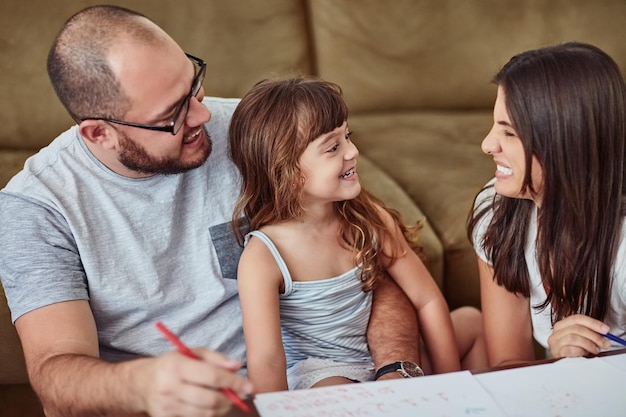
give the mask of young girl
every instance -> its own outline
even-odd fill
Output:
[[[617,65],[606,53],[591,45],[579,43],[567,43],[525,52],[513,57],[494,78],[498,88],[494,111],[494,126],[481,144],[483,151],[492,157],[497,167],[495,177],[478,196],[469,223],[469,233],[479,256],[482,306],[490,365],[498,365],[534,359],[533,337],[555,357],[595,354],[611,346],[604,334],[610,331],[622,337],[626,334],[626,232],[623,226],[625,202],[626,85]]]
[[[258,392],[296,389],[374,379],[375,374],[366,338],[373,288],[388,275],[403,289],[417,311],[419,325],[433,372],[461,370],[458,348],[448,307],[435,282],[410,244],[415,242],[415,230],[403,226],[397,213],[362,189],[357,174],[358,150],[352,142],[347,120],[348,111],[338,86],[311,77],[260,82],[242,99],[233,116],[229,133],[232,159],[242,173],[242,189],[234,215],[235,230],[239,230],[244,216],[249,221],[246,245],[239,263],[238,281],[247,351],[248,374]],[[471,357],[484,358],[480,327],[465,326],[461,349]],[[406,371],[413,377],[421,372],[417,368]]]

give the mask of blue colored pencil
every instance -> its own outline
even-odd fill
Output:
[[[625,340],[614,335],[610,333],[606,333],[606,334],[602,335],[607,338],[624,346],[626,346],[626,340]]]

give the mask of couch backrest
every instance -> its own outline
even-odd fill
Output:
[[[0,282],[0,384],[10,384],[23,383],[27,381],[27,377],[21,344],[14,327],[11,322],[10,312],[6,302],[4,291]]]
[[[3,0],[0,4],[0,97],[0,149],[38,149],[46,145],[60,132],[69,127],[72,122],[56,98],[46,73],[47,54],[54,38],[65,21],[75,12],[89,5],[108,3],[124,6],[145,14],[167,31],[183,48],[207,61],[206,93],[212,95],[234,97],[241,96],[261,78],[275,73],[310,72],[310,63],[306,9],[302,1],[286,0],[249,1],[245,0],[186,0],[182,1],[160,0],[91,0],[50,2],[41,0]]]
[[[310,0],[311,21],[318,75],[341,84],[353,112],[477,109],[493,107],[494,91],[489,84],[495,72],[515,53],[545,45],[572,40],[584,41],[599,46],[614,57],[622,69],[626,71],[626,1],[622,0],[521,0],[396,0],[388,2],[377,0]]]
[[[168,0],[108,0],[112,4],[122,5],[146,14],[162,27],[188,51],[206,59],[208,63],[208,75],[204,85],[208,94],[223,96],[241,96],[257,81],[268,76],[293,72],[314,73],[341,84],[353,112],[490,108],[494,100],[489,81],[497,69],[514,53],[546,44],[569,40],[582,40],[596,44],[611,54],[622,68],[626,68],[626,1],[622,0],[526,0],[396,0],[389,2],[374,0],[187,0],[176,2]],[[0,4],[0,98],[0,164],[9,166],[8,172],[0,165],[0,187],[19,167],[24,154],[8,157],[1,152],[23,150],[31,153],[45,145],[57,134],[69,126],[71,121],[57,99],[47,77],[45,65],[48,50],[56,33],[71,14],[88,5],[101,4],[100,0],[62,1],[53,4],[42,0],[3,0]]]

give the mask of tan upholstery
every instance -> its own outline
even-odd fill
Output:
[[[490,83],[491,76],[515,53],[560,41],[577,40],[596,44],[614,57],[622,69],[626,69],[626,0],[562,0],[540,1],[498,0],[396,0],[389,2],[377,0],[183,0],[111,0],[115,4],[141,11],[163,27],[186,51],[207,60],[206,94],[238,98],[263,77],[293,73],[312,73],[342,85],[351,111],[350,124],[363,158],[358,165],[365,185],[412,222],[425,217],[427,226],[421,236],[430,259],[429,267],[452,308],[466,304],[480,305],[475,257],[465,235],[465,220],[474,195],[493,174],[493,163],[480,152],[480,142],[490,128],[495,89]],[[45,71],[46,54],[56,33],[70,15],[86,5],[103,3],[97,0],[31,1],[3,0],[0,4],[0,140],[0,188],[21,168],[24,160],[72,124],[54,94]],[[27,384],[19,342],[10,320],[4,297],[0,297],[0,415],[24,417],[42,415]]]

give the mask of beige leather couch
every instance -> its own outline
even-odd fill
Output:
[[[359,169],[369,189],[402,212],[409,222],[425,217],[427,225],[422,236],[430,261],[428,265],[452,307],[467,304],[479,306],[478,278],[473,252],[466,239],[464,224],[474,195],[493,174],[494,164],[480,152],[480,142],[490,128],[495,89],[490,83],[491,76],[516,52],[566,40],[586,41],[600,46],[613,56],[624,71],[626,67],[626,0],[396,0],[389,2],[377,0],[116,0],[111,3],[133,8],[151,17],[177,40],[185,50],[208,61],[205,89],[210,95],[240,97],[258,80],[275,74],[313,73],[341,85],[351,109],[350,124],[362,155]],[[76,10],[102,1],[87,0],[41,1],[2,0],[0,10],[0,188],[22,165],[24,160],[72,124],[53,92],[45,71],[46,52],[63,22]],[[4,296],[0,290],[0,416],[41,416],[37,403],[28,387],[20,346],[10,319]]]

